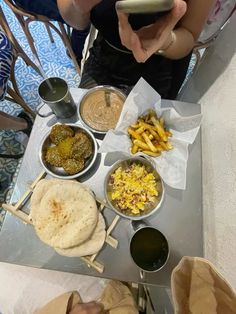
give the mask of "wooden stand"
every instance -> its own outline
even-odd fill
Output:
[[[29,188],[23,195],[15,205],[9,204],[2,204],[2,207],[9,212],[14,215],[22,221],[27,224],[33,225],[33,223],[28,214],[27,214],[21,209],[25,208],[26,203],[30,198],[37,183],[46,176],[46,172],[42,171],[39,175],[35,180],[30,186]],[[115,249],[117,248],[118,244],[118,240],[111,236],[111,232],[113,231],[117,224],[120,218],[120,216],[116,215],[111,224],[107,229],[106,232],[106,237],[105,242],[109,245]],[[80,257],[80,259],[84,261],[88,266],[88,267],[92,267],[98,271],[99,273],[103,273],[104,269],[104,265],[96,260],[97,256],[99,252],[90,256]],[[98,203],[99,210],[101,213],[106,205],[106,203],[105,202],[100,200],[96,198],[97,203]]]

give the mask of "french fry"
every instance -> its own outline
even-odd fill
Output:
[[[162,116],[159,120],[162,127],[164,130],[164,118]]]
[[[135,145],[145,150],[149,150],[149,149],[148,145],[140,140],[135,139],[134,142]]]
[[[143,138],[133,130],[130,128],[128,128],[128,133],[133,137],[136,139],[142,140],[141,139]]]
[[[173,145],[168,141],[166,143],[167,150],[169,150],[173,149]]]
[[[150,111],[145,117],[144,121],[147,122],[149,121],[150,117]]]
[[[132,125],[128,128],[128,133],[130,136],[132,143],[131,149],[131,153],[134,154],[139,151],[152,157],[156,157],[160,155],[163,151],[167,151],[173,149],[172,143],[167,139],[172,136],[172,132],[165,129],[165,122],[163,117],[158,119],[157,115],[153,110],[149,110],[149,111],[146,115],[139,117],[136,123]]]
[[[148,130],[150,131],[150,132],[156,140],[160,141],[161,139],[157,132],[153,129],[152,128]]]
[[[156,144],[155,146],[158,151],[161,152],[164,150],[162,146],[160,144]]]
[[[161,147],[165,150],[168,150],[168,147],[166,142],[161,141],[160,143]]]
[[[165,132],[167,137],[172,137],[172,135],[173,135],[171,131],[167,131]]]
[[[160,142],[160,144],[163,148],[164,150],[168,150],[167,151],[172,149],[173,148],[172,144],[168,141],[166,142]]]
[[[140,126],[144,127],[145,130],[149,129],[148,130],[152,128],[152,126],[146,122],[142,122],[141,120],[140,125]]]
[[[137,134],[142,134],[145,130],[144,126],[140,126],[136,131]]]
[[[149,113],[150,118],[149,119],[151,119],[151,117],[157,118],[155,117],[157,117],[155,112],[152,108],[151,110],[150,108]]]
[[[136,129],[140,127],[139,123],[137,123],[132,125],[131,124],[131,128],[132,128]]]
[[[155,157],[157,157],[161,155],[161,153],[159,152],[153,152],[148,150],[144,150],[143,153],[150,156]]]
[[[139,147],[135,144],[133,144],[131,148],[131,153],[133,154],[137,153]]]
[[[157,151],[161,152],[161,151],[165,150],[163,148],[159,143],[158,141],[158,143],[154,143],[155,148],[156,146]]]
[[[154,137],[155,138],[159,140],[160,140],[160,136],[158,134],[155,130],[155,127],[154,126],[144,122],[140,122],[141,127],[142,126],[151,133]]]
[[[157,150],[153,144],[152,143],[147,134],[144,132],[142,135],[149,148],[152,152],[157,152]]]
[[[168,141],[167,140],[167,137],[165,133],[165,131],[161,125],[158,120],[153,117],[152,116],[151,120],[153,123],[159,135],[164,142]]]

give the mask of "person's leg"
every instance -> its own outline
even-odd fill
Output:
[[[0,112],[0,129],[3,130],[13,130],[17,131],[26,129],[28,126],[27,121],[22,118],[16,117],[14,117],[6,113],[2,112]]]
[[[0,112],[0,130],[6,130],[21,131],[23,132],[29,137],[32,128],[32,124],[33,124],[31,119],[26,113],[22,111],[17,117],[14,117],[6,113],[2,112]],[[18,159],[22,157],[23,153],[18,154],[14,155],[5,153],[4,154],[0,153],[0,158],[9,158]]]
[[[21,131],[25,133],[25,134],[29,136],[32,128],[33,123],[31,119],[26,113],[22,111],[17,117],[14,117],[6,113],[2,112],[0,112],[0,130],[8,130]]]

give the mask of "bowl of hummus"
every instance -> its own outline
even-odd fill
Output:
[[[111,129],[115,128],[120,116],[126,97],[124,93],[115,87],[109,86],[103,85],[105,86],[98,86],[91,89],[84,95],[80,103],[79,108],[79,116],[82,123],[93,132],[98,133],[104,134]]]

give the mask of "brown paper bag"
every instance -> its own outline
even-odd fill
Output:
[[[100,300],[99,300],[104,306],[105,310],[109,310],[109,314],[138,314],[138,311],[131,292],[127,286],[118,281],[110,281],[105,288]]]
[[[60,314],[66,314],[77,304],[82,302],[82,301],[78,292],[76,291],[72,291],[59,296],[51,301],[39,310],[36,311],[35,314],[51,314],[55,313]]]
[[[139,314],[137,309],[132,295],[128,287],[117,281],[110,281],[103,291],[101,298],[99,302],[103,303],[105,309],[109,311],[110,314]],[[39,310],[34,313],[36,314],[66,314],[77,304],[82,302],[79,293],[75,291],[69,292],[59,296],[47,304]]]
[[[233,289],[210,262],[202,258],[192,257],[183,257],[172,273],[171,282],[171,286],[174,305],[175,310],[175,314],[236,314],[236,294]]]

